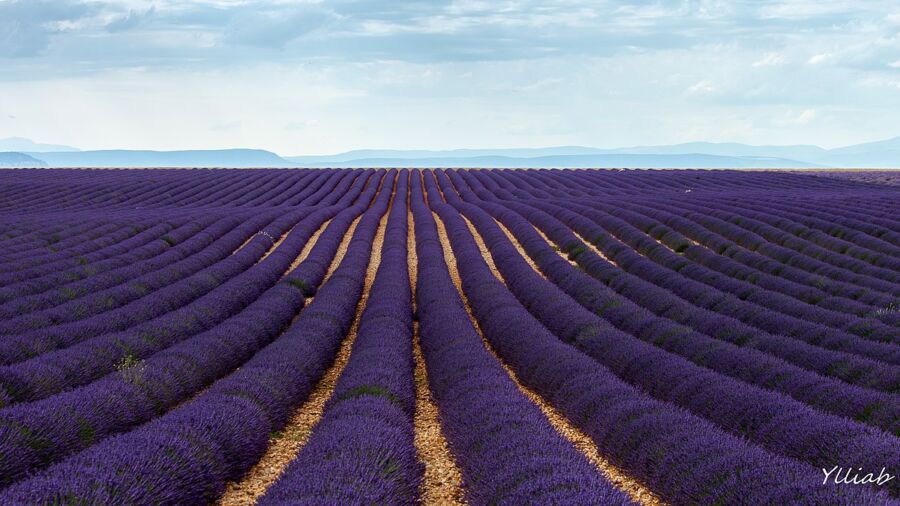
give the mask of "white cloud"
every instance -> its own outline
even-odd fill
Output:
[[[818,16],[833,15],[838,15],[854,11],[853,3],[838,1],[807,0],[789,0],[771,3],[760,8],[761,16],[764,20],[768,18],[775,19],[806,19]]]
[[[809,58],[808,63],[812,65],[817,65],[828,61],[833,58],[833,53],[820,53],[813,56]]]
[[[762,58],[756,61],[751,65],[754,67],[779,66],[786,64],[787,62],[787,58],[784,54],[776,52],[770,52],[765,54]]]
[[[686,89],[687,93],[691,95],[706,95],[711,94],[717,91],[717,89],[710,81],[706,80],[700,80]]]
[[[797,114],[791,114],[787,115],[787,119],[792,123],[799,125],[803,125],[808,123],[815,119],[817,115],[817,111],[814,109],[807,109]]]

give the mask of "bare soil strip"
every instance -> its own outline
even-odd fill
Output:
[[[218,504],[225,506],[242,506],[255,503],[283,472],[287,466],[296,456],[308,440],[314,427],[322,417],[325,403],[331,396],[337,381],[349,358],[357,333],[361,316],[366,304],[380,262],[388,211],[382,218],[372,245],[371,257],[366,272],[363,291],[351,329],[341,345],[334,362],[321,379],[305,403],[298,407],[283,429],[271,437],[269,447],[263,456],[240,481],[230,483]],[[349,228],[340,245],[326,275],[326,279],[331,276],[346,254],[348,246],[360,218],[357,218]]]
[[[346,254],[348,248],[362,215],[360,215],[351,223],[341,241],[333,259],[323,279],[322,283],[328,280],[340,264]],[[383,237],[383,232],[380,228],[378,233]],[[380,249],[378,255],[380,260]],[[376,239],[378,236],[376,233]]]
[[[413,350],[415,365],[416,401],[416,410],[414,418],[415,437],[414,441],[419,458],[425,466],[423,481],[420,487],[420,498],[423,505],[462,505],[466,504],[462,487],[462,476],[441,430],[439,412],[431,396],[425,364],[420,345],[419,326],[418,322],[414,322]],[[413,294],[413,309],[415,310],[415,292],[418,260],[415,245],[415,234],[412,213],[408,212],[408,266]]]
[[[521,384],[515,374],[495,352],[484,336],[472,312],[463,290],[454,254],[444,224],[435,213],[439,235],[452,280],[465,304],[469,316],[487,348],[501,364],[519,389],[540,408],[550,423],[562,436],[568,440],[614,485],[625,492],[637,503],[648,506],[663,506],[665,503],[647,488],[629,476],[602,457],[596,445],[589,436],[573,425],[560,413],[533,391]],[[481,252],[495,277],[502,282],[503,278],[490,257],[489,251],[480,235],[471,223],[464,218]],[[519,243],[511,238],[513,244],[528,262],[532,264]],[[501,227],[509,235],[509,231]]]
[[[249,237],[237,248],[231,253],[233,255],[237,253],[245,247],[258,233],[258,232],[253,234]]]
[[[515,237],[500,221],[495,219],[498,226],[504,233],[522,257],[536,273],[537,273],[546,280],[547,278],[541,271],[539,267],[527,253],[524,248]],[[477,231],[471,222],[469,222],[466,218],[466,222],[470,230],[476,235]],[[482,240],[479,234],[476,240],[481,246]],[[496,274],[499,272],[492,268]]]
[[[573,229],[569,229],[578,239],[582,241],[583,245],[602,258],[611,264],[618,267],[618,264],[613,260],[608,257],[592,243]],[[535,227],[536,230],[543,235],[543,233]],[[549,244],[554,244],[553,242],[548,240]]]
[[[293,230],[293,226],[283,234],[276,240],[267,233],[263,232],[258,233],[257,235],[261,234],[266,236],[273,240],[273,244],[266,252],[257,262],[258,263],[262,262],[266,258],[278,248],[287,237]]]
[[[319,227],[306,243],[297,257],[291,264],[287,272],[289,273],[302,263],[306,259],[321,235],[331,222],[333,220],[328,219]],[[348,228],[348,231],[352,237],[352,232]]]

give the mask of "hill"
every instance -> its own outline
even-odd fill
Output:
[[[26,154],[17,152],[0,152],[0,167],[34,168],[37,167],[45,167],[48,165],[43,161],[35,158]]]
[[[608,167],[637,168],[782,168],[811,168],[817,165],[788,159],[764,157],[739,157],[698,154],[673,155],[605,154],[570,154],[560,155],[528,157],[490,156],[410,158],[399,157],[389,158],[366,158],[343,161],[325,161],[313,163],[303,162],[296,158],[289,159],[304,166],[313,167],[448,167],[471,168],[552,168],[562,167],[571,168]]]
[[[319,167],[332,166],[360,167],[364,166],[435,167],[494,167],[503,166],[526,167],[570,167],[701,168],[744,168],[748,167],[775,168],[843,167],[848,168],[880,167],[889,168],[900,168],[900,137],[891,139],[831,149],[826,149],[812,145],[753,145],[737,143],[694,142],[672,145],[638,146],[615,148],[596,148],[580,146],[566,146],[539,148],[466,149],[452,150],[356,150],[330,155],[302,156],[285,157],[289,161],[305,166]]]
[[[227,149],[222,150],[158,151],[114,150],[44,153],[34,153],[53,167],[279,167],[295,165],[270,151],[250,149]]]

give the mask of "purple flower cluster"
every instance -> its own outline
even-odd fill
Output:
[[[276,482],[262,493],[261,504],[418,504],[431,489],[430,454],[416,446],[416,386],[430,390],[449,456],[462,475],[461,492],[469,504],[631,504],[623,488],[642,486],[669,504],[896,504],[900,491],[900,189],[886,176],[832,176],[783,172],[607,170],[420,170],[332,169],[64,170],[0,171],[0,504],[200,504],[213,502],[265,455],[273,436],[307,415],[313,390],[333,388],[319,420]],[[585,436],[622,478],[612,483],[584,452]],[[413,349],[420,344],[428,385],[416,385]],[[414,225],[417,266],[408,265],[408,226]],[[341,368],[334,363],[343,343],[350,352]],[[580,430],[576,444],[560,423]],[[385,240],[373,250],[382,223]]]
[[[259,504],[333,503],[338,504],[416,504],[422,471],[414,445],[413,417],[415,406],[412,348],[412,301],[407,261],[407,182],[410,172],[404,171],[399,174],[385,232],[380,261],[359,326],[351,354],[325,407],[323,415],[306,444],[278,480],[260,500]]]
[[[519,391],[507,373],[485,347],[472,325],[447,270],[435,223],[422,198],[421,187],[413,182],[410,206],[414,217],[418,258],[417,301],[423,355],[428,369],[430,387],[441,413],[442,429],[462,470],[468,500],[474,504],[626,504],[631,502],[622,492],[617,490],[567,441],[554,430],[540,410]],[[429,201],[438,192],[426,174]]]
[[[886,500],[876,491],[822,486],[814,467],[745,443],[744,439],[728,434],[698,416],[690,415],[670,404],[650,399],[621,380],[638,382],[643,388],[655,387],[654,397],[667,389],[671,394],[693,396],[693,402],[685,407],[714,417],[722,399],[715,394],[728,394],[729,390],[698,376],[682,383],[665,372],[670,365],[681,371],[691,367],[661,351],[655,352],[636,339],[608,339],[616,333],[597,324],[594,329],[578,328],[573,341],[579,349],[616,371],[617,375],[561,341],[528,312],[539,310],[542,317],[557,319],[557,330],[568,325],[569,317],[576,314],[564,298],[545,291],[543,286],[524,287],[515,295],[532,294],[527,311],[500,281],[491,274],[464,222],[453,207],[436,202],[433,206],[446,224],[459,262],[465,291],[487,338],[526,384],[538,391],[593,437],[602,453],[647,483],[654,490],[675,503],[772,503],[817,504],[823,501],[844,504],[866,503],[877,504]],[[897,444],[888,436],[859,426],[856,431],[881,458],[880,464],[896,461]],[[790,436],[799,438],[795,443],[779,434],[773,438],[787,440],[783,453],[802,451],[810,438],[829,437],[813,423],[799,426],[800,432],[791,431]],[[765,419],[740,415],[741,395],[753,389],[745,386],[733,395],[734,403],[720,407],[740,423],[762,424]],[[493,255],[496,263],[508,258],[511,254]],[[804,448],[817,458],[817,446]],[[703,394],[712,388],[715,393],[707,399]],[[757,398],[764,399],[769,395],[758,391]],[[773,425],[767,435],[780,431]],[[832,443],[832,451],[848,451],[837,447]],[[716,378],[719,383],[728,383],[727,378]],[[792,409],[805,409],[796,402]],[[834,420],[834,425],[852,425]],[[682,473],[691,479],[676,478]],[[450,195],[446,184],[444,194]]]
[[[222,493],[226,481],[239,478],[265,451],[269,434],[283,426],[294,407],[305,400],[333,358],[355,315],[373,239],[381,216],[387,209],[390,194],[382,192],[363,216],[341,264],[312,301],[283,334],[257,352],[238,369],[212,384],[205,392],[148,423],[123,435],[107,438],[0,493],[0,503],[41,503],[71,501],[95,504],[109,502],[180,504],[206,502]],[[271,297],[294,298],[300,295],[294,286],[285,281]],[[241,326],[242,334],[259,332],[258,328]]]

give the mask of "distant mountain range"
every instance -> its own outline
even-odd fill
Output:
[[[302,159],[288,158],[299,165],[310,167],[461,167],[494,168],[514,167],[519,168],[549,168],[556,167],[579,168],[604,167],[651,168],[813,168],[817,165],[787,159],[763,157],[735,157],[701,154],[566,154],[545,156],[521,157],[486,155],[465,157],[383,158],[366,158],[341,161],[308,162]]]
[[[608,149],[574,146],[539,148],[434,150],[357,150],[331,155],[282,157],[269,151],[249,149],[166,151],[122,150],[80,151],[75,147],[35,143],[27,139],[13,138],[0,140],[0,150],[16,153],[0,153],[0,166],[11,166],[17,154],[29,158],[17,158],[30,166],[67,167],[481,167],[485,168],[512,167],[540,168],[561,167],[688,168],[900,168],[900,137],[891,139],[827,150],[814,145],[762,146],[733,143],[696,142],[676,145],[642,146]]]
[[[22,153],[14,152],[0,152],[0,168],[7,168],[11,167],[24,168],[47,167],[47,163]]]
[[[681,168],[686,167],[709,168],[796,168],[835,167],[858,168],[900,168],[900,137],[887,140],[827,150],[814,145],[759,146],[736,143],[719,143],[697,142],[674,145],[626,147],[609,149],[574,146],[542,148],[432,151],[420,150],[356,150],[335,155],[286,157],[289,161],[306,166],[323,166],[482,167],[586,167]]]
[[[294,166],[294,164],[269,151],[248,149],[229,149],[223,150],[157,151],[129,150],[111,150],[43,153],[28,153],[28,155],[42,160],[52,167],[273,167]]]

